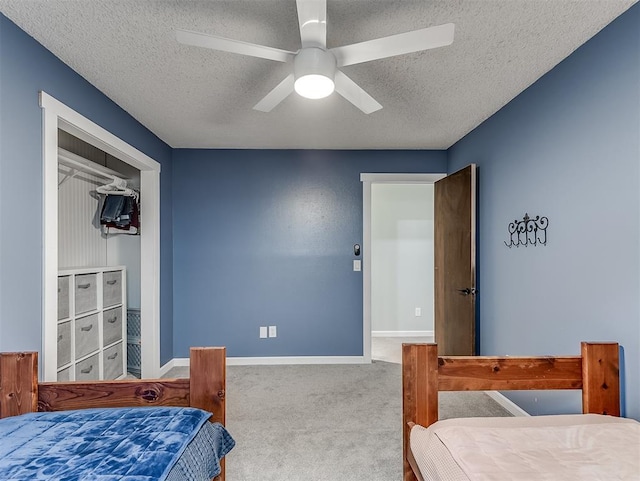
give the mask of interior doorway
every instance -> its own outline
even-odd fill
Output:
[[[372,284],[371,313],[373,337],[392,337],[433,336],[434,316],[434,184],[408,184],[374,183],[372,187],[371,233],[371,280]]]
[[[143,216],[144,227],[140,231],[140,289],[141,335],[144,340],[141,352],[141,377],[158,377],[160,369],[159,344],[160,309],[159,305],[160,269],[160,240],[159,184],[160,164],[125,142],[44,92],[40,92],[40,105],[43,110],[43,194],[44,203],[43,250],[43,313],[41,378],[46,381],[56,381],[57,327],[57,288],[59,264],[58,235],[58,137],[60,129],[120,160],[140,172],[140,209]]]
[[[363,355],[365,362],[370,362],[372,357],[372,338],[373,322],[375,304],[373,288],[374,288],[373,267],[375,259],[372,255],[372,218],[374,203],[373,191],[378,187],[383,187],[380,191],[385,191],[384,186],[397,185],[425,184],[432,185],[439,179],[444,178],[447,174],[407,174],[403,173],[381,174],[363,173],[360,178],[363,183],[363,302]],[[433,309],[433,305],[415,306],[406,315],[409,324],[405,323],[401,329],[403,334],[424,336],[429,334],[423,329],[416,329],[423,315],[422,309],[416,317],[416,308]],[[396,293],[408,279],[392,279]],[[397,306],[391,306],[391,311],[381,316],[386,317],[387,326],[392,316],[396,316],[397,312],[392,312]],[[385,326],[384,322],[376,327],[377,332],[383,332],[388,330],[379,328]],[[410,325],[411,317],[417,318],[418,324]],[[398,303],[399,297],[394,294],[394,303]],[[400,263],[409,262],[409,259],[399,259]],[[413,295],[409,293],[403,292],[398,295],[402,297],[406,294]],[[406,228],[410,229],[416,228],[415,224]],[[407,299],[400,299],[406,305]],[[394,329],[398,332],[398,324]],[[379,293],[375,297],[379,299]]]

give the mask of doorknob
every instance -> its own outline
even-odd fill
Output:
[[[474,288],[466,288],[462,289],[458,289],[457,291],[466,296],[472,294],[470,295],[475,295],[476,293],[476,289]]]

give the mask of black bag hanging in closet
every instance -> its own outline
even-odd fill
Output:
[[[105,199],[101,213],[100,224],[106,226],[126,231],[130,231],[129,233],[137,234],[140,225],[139,218],[139,211],[136,197],[131,196],[115,195],[107,195]]]
[[[101,213],[100,222],[102,224],[106,224],[114,222],[118,219],[122,212],[125,205],[125,196],[119,195],[106,195]]]

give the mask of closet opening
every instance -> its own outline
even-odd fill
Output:
[[[140,234],[141,229],[139,205],[140,197],[140,170],[59,128],[58,136],[58,324],[56,377],[58,381],[109,379],[141,376]]]
[[[160,377],[159,337],[160,313],[159,299],[160,275],[159,182],[160,164],[125,142],[44,92],[40,92],[40,105],[43,110],[43,322],[40,378],[45,381],[66,380],[115,379],[127,376],[127,372],[145,378]],[[135,341],[133,333],[127,334],[127,319],[137,315],[139,322],[139,359],[126,359],[129,341]]]

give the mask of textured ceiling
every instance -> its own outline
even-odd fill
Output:
[[[295,0],[0,0],[0,11],[172,147],[205,148],[446,149],[485,120],[638,0],[327,0],[327,42],[329,48],[451,22],[457,26],[452,46],[346,67],[342,70],[384,106],[382,110],[366,115],[335,93],[324,100],[308,100],[293,94],[268,114],[251,108],[290,72],[287,64],[182,45],[175,40],[174,28],[182,28],[294,51],[300,48]]]

